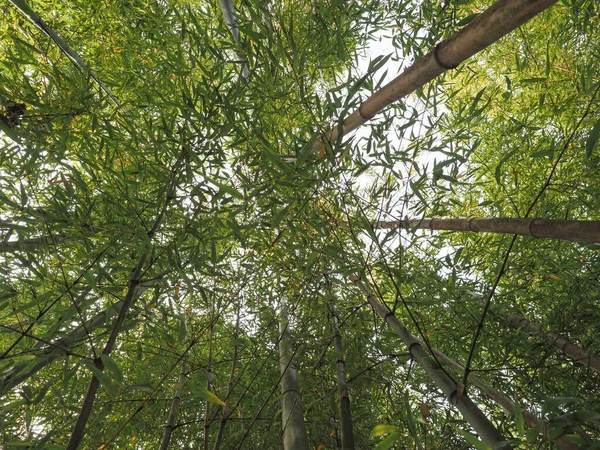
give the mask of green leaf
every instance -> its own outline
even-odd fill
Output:
[[[114,378],[118,383],[122,383],[123,379],[123,375],[121,370],[115,361],[109,355],[103,354],[100,357],[105,367],[110,371]]]
[[[542,431],[544,426],[544,422],[539,422],[527,432],[527,434],[526,439],[527,443],[531,444],[536,441],[539,435]]]
[[[100,370],[94,365],[92,363],[88,363],[86,366],[105,388],[111,397],[115,397],[117,393],[117,388],[111,379],[107,374]]]
[[[371,432],[370,437],[372,440],[374,437],[378,437],[394,432],[398,432],[400,431],[398,427],[394,425],[388,424],[381,424],[374,427]]]
[[[459,432],[475,449],[480,450],[490,450],[490,447],[485,444],[481,441],[474,435],[464,430],[458,429]]]
[[[525,431],[523,415],[521,407],[519,403],[515,401],[515,421],[519,435],[520,436],[525,436]]]
[[[594,124],[586,142],[586,156],[589,157],[591,156],[596,145],[600,137],[600,119]]]
[[[559,406],[567,404],[575,403],[579,401],[579,399],[574,397],[559,397],[555,398],[551,398],[546,400],[542,408],[542,413],[545,414],[549,412],[557,410]]]
[[[399,438],[401,433],[397,432],[393,432],[388,435],[388,436],[378,443],[378,445],[373,449],[376,450],[389,450],[396,442]]]
[[[209,390],[193,384],[192,383],[191,387],[195,394],[204,399],[212,403],[217,404],[221,406],[226,406],[226,403],[222,400],[215,394]]]

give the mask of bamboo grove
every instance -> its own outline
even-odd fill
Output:
[[[0,4],[0,349],[0,448],[325,449],[600,448],[600,153],[600,7],[594,0],[500,0],[496,1],[318,0],[273,3],[253,0],[109,0],[97,1],[10,0]]]

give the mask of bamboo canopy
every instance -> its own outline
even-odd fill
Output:
[[[577,345],[572,343],[567,339],[553,332],[543,332],[536,323],[520,316],[511,314],[507,316],[507,320],[516,327],[521,327],[525,330],[545,340],[550,344],[560,349],[563,353],[579,363],[589,367],[596,372],[600,374],[600,356],[591,354],[585,349]]]
[[[528,219],[508,218],[454,218],[450,219],[409,219],[405,221],[377,221],[370,224],[375,229],[391,229],[405,227],[416,229],[483,232],[487,232],[524,235],[531,236],[535,238],[546,238],[589,243],[600,243],[600,221],[560,220],[533,218]],[[339,225],[348,225],[348,221],[338,221]]]
[[[447,397],[452,404],[456,406],[465,419],[475,430],[487,445],[492,446],[506,440],[499,432],[491,422],[472,401],[465,392],[459,394],[457,383],[431,358],[418,339],[411,334],[399,321],[391,311],[378,301],[358,277],[354,275],[351,279],[366,297],[373,310],[385,321],[407,346],[412,357],[419,363],[435,384]]]
[[[445,72],[456,67],[462,62],[511,32],[530,19],[556,2],[556,0],[500,0],[486,10],[459,32],[449,39],[442,42],[389,83],[372,95],[343,121],[342,127],[334,127],[330,130],[313,145],[312,152],[320,152],[326,142],[335,143],[338,139],[361,126],[390,104],[408,95]]]

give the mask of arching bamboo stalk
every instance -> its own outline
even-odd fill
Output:
[[[502,407],[508,413],[514,416],[516,407],[514,401],[493,387],[484,382],[481,378],[477,377],[473,372],[469,372],[469,381],[492,400]],[[460,374],[464,373],[465,368],[435,348],[432,348],[432,351],[439,360],[444,362],[453,368]],[[561,450],[575,450],[580,448],[564,437],[560,437],[552,440]],[[521,408],[524,421],[528,426],[532,428],[542,421],[536,416],[524,408]],[[416,340],[423,346],[425,346],[423,342],[415,337]]]
[[[333,299],[330,299],[330,307],[332,323],[332,328],[334,336],[334,343],[336,358],[336,376],[338,392],[338,399],[337,403],[340,415],[341,433],[341,440],[342,450],[354,450],[355,447],[351,412],[349,394],[347,386],[345,365],[341,334],[338,325],[338,319]]]
[[[282,376],[281,380],[283,445],[284,450],[309,450],[309,445],[308,438],[304,421],[302,400],[299,388],[297,371],[291,359],[293,353],[286,301],[282,300],[281,315],[279,323],[279,327],[281,338],[279,344],[279,365]]]
[[[520,327],[529,332],[545,340],[549,344],[558,348],[561,352],[575,361],[590,368],[600,374],[600,356],[591,354],[585,349],[577,345],[572,343],[567,339],[554,332],[545,332],[541,330],[538,324],[521,316],[511,314],[507,316],[507,320],[516,327]]]
[[[407,227],[414,229],[444,230],[453,231],[485,232],[526,235],[536,238],[545,238],[592,243],[600,243],[600,221],[561,220],[532,218],[528,219],[510,218],[451,218],[447,219],[409,219],[405,221],[377,221],[370,224],[375,229],[390,229]],[[339,225],[348,225],[348,221],[338,221]]]
[[[465,392],[459,394],[457,384],[429,355],[419,340],[414,337],[399,321],[391,311],[378,301],[356,275],[352,281],[366,297],[373,310],[385,321],[407,346],[411,355],[414,359],[432,379],[437,387],[446,395],[451,404],[457,407],[464,418],[475,430],[487,445],[492,446],[505,440],[488,418],[482,413]]]
[[[181,364],[181,369],[178,382],[178,387],[172,402],[166,425],[165,425],[160,445],[160,450],[167,450],[171,439],[172,432],[174,428],[178,410],[181,400],[182,389],[186,381],[185,377],[186,373],[186,360],[184,359]]]
[[[325,142],[335,143],[341,136],[346,134],[367,122],[388,105],[408,95],[446,71],[455,68],[462,62],[498,40],[556,2],[556,0],[499,0],[476,18],[459,32],[449,39],[440,43],[429,53],[417,61],[396,78],[372,95],[344,120],[342,127],[334,127],[315,143],[312,148],[313,152],[318,152],[322,149]]]

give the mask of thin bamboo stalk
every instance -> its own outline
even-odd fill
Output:
[[[169,445],[173,429],[174,429],[179,406],[181,401],[181,397],[182,389],[186,381],[185,377],[186,373],[186,361],[184,358],[181,364],[181,369],[178,381],[178,388],[173,399],[166,424],[163,433],[160,445],[160,450],[167,450]]]
[[[516,327],[521,327],[525,330],[545,340],[551,345],[555,346],[563,353],[577,362],[590,368],[600,374],[600,356],[590,353],[585,349],[577,345],[572,343],[567,339],[554,332],[545,332],[541,330],[538,324],[521,316],[511,314],[507,316],[507,320]]]
[[[406,226],[415,229],[482,232],[486,232],[525,235],[537,238],[546,238],[591,243],[600,243],[600,220],[587,221],[575,220],[562,220],[531,218],[526,219],[512,218],[450,218],[448,219],[408,219],[408,221],[376,221],[370,225],[375,229],[388,229],[401,228]],[[339,225],[348,225],[348,221],[338,221]]]
[[[128,286],[122,306],[117,317],[114,322],[108,339],[102,352],[103,355],[110,355],[116,344],[117,338],[125,321],[128,312],[133,302],[141,280],[147,258],[149,257],[151,251],[147,248],[140,256],[128,282]],[[91,414],[97,393],[100,386],[100,380],[93,374],[76,422],[67,445],[66,450],[76,450],[78,447],[85,433],[85,428]],[[173,167],[167,188],[166,197],[164,204],[147,235],[148,240],[152,241],[161,224],[170,203],[175,197],[175,193],[178,177],[178,170],[186,151],[182,149],[182,153]],[[95,359],[94,364],[99,371],[104,371],[104,365],[100,357]]]
[[[238,345],[235,343],[233,352],[232,363],[228,383],[227,394],[225,399],[226,405],[222,407],[222,413],[217,434],[213,448],[213,450],[219,450],[227,421],[229,417],[229,411],[227,405],[233,391],[235,378],[235,373],[238,355]],[[240,312],[238,307],[236,315],[235,338],[237,340],[239,333],[239,324]]]
[[[209,436],[210,428],[211,424],[209,419],[210,409],[210,405],[208,401],[205,402],[204,420],[203,449],[208,450],[209,444]],[[209,333],[209,352],[207,366],[207,372],[211,373],[212,367],[213,350],[214,338],[214,327],[213,323],[212,318],[214,311],[214,293],[213,296],[213,308],[211,308],[211,323]],[[211,383],[209,378],[206,383],[206,390],[210,392]]]
[[[373,310],[385,321],[407,346],[412,357],[425,371],[453,405],[458,409],[464,418],[475,430],[487,445],[492,446],[505,440],[491,422],[472,401],[465,392],[458,394],[458,384],[430,357],[420,341],[413,336],[399,321],[391,311],[378,301],[359,278],[355,276],[352,281],[366,297]]]
[[[342,127],[334,127],[315,143],[312,148],[313,152],[320,152],[326,142],[335,143],[342,136],[359,127],[371,119],[384,108],[394,102],[408,95],[448,70],[455,68],[462,62],[506,35],[539,13],[552,5],[557,0],[499,0],[451,38],[438,44],[432,51],[417,61],[396,78],[372,95],[343,121]]]
[[[338,407],[340,416],[341,430],[341,446],[342,450],[354,450],[355,447],[351,412],[349,394],[347,386],[345,365],[343,348],[341,335],[338,324],[338,318],[332,298],[330,304],[332,327],[334,338],[334,344],[336,356],[336,376],[338,391]]]
[[[282,300],[281,317],[279,323],[279,327],[281,338],[279,344],[279,364],[281,376],[283,446],[285,450],[309,450],[309,445],[308,438],[304,421],[302,400],[299,388],[297,371],[292,360],[293,351],[286,302]]]

